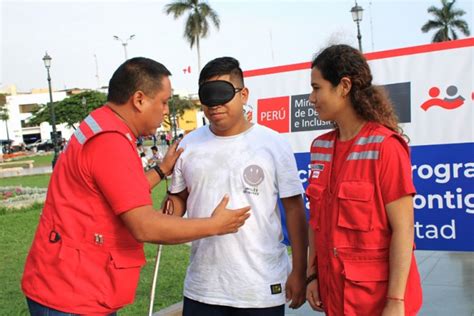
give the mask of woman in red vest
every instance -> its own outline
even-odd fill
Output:
[[[372,85],[372,75],[366,60],[360,52],[348,45],[333,45],[324,50],[312,61],[311,80],[312,91],[309,98],[318,114],[320,120],[334,122],[335,129],[315,139],[311,146],[310,178],[306,193],[310,203],[310,253],[308,266],[307,299],[314,310],[323,311],[329,315],[416,315],[421,305],[422,297],[421,284],[413,252],[414,246],[414,222],[413,197],[415,190],[412,180],[409,150],[392,105],[382,89]]]

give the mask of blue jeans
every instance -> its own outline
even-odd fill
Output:
[[[31,316],[80,316],[79,314],[75,314],[71,313],[63,312],[56,310],[40,304],[32,300],[27,297],[28,298],[26,298],[29,310]],[[113,313],[108,315],[111,316],[117,316],[116,312]]]

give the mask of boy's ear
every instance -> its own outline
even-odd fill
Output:
[[[249,95],[249,91],[247,87],[245,87],[240,91],[241,97],[241,99],[243,104],[247,104],[248,99]]]

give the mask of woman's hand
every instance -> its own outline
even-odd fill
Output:
[[[308,283],[306,290],[306,299],[309,303],[313,310],[320,312],[324,311],[322,307],[322,302],[320,299],[318,287],[318,280],[316,279]]]
[[[382,313],[382,316],[404,316],[405,314],[405,310],[404,303],[403,301],[399,301],[387,299],[387,302]]]

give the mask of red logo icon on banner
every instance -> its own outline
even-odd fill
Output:
[[[458,88],[454,85],[450,85],[446,90],[446,94],[450,97],[443,98],[445,99],[438,98],[440,94],[440,90],[438,87],[434,87],[430,88],[429,93],[431,99],[424,102],[421,106],[422,109],[426,111],[430,108],[434,106],[438,106],[450,110],[455,109],[459,107],[464,104],[465,98],[460,95],[456,96],[458,92]]]
[[[289,96],[285,96],[283,97],[278,97],[274,98],[262,99],[258,100],[258,114],[257,123],[268,127],[280,133],[289,133]]]

